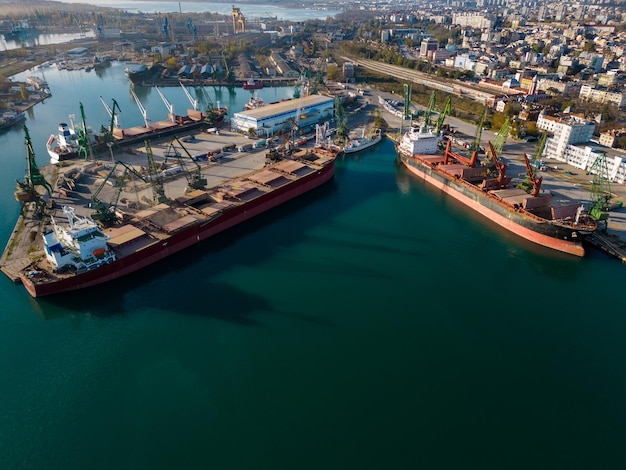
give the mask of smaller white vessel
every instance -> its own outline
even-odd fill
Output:
[[[361,137],[351,138],[349,142],[345,145],[343,150],[345,154],[358,152],[364,150],[373,146],[379,143],[382,139],[382,130],[378,128],[374,130],[371,136],[365,138],[365,129],[363,129]]]

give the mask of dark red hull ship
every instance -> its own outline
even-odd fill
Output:
[[[118,257],[112,262],[82,273],[58,274],[34,265],[28,267],[20,273],[20,278],[27,291],[34,297],[38,297],[92,287],[128,275],[200,242],[314,189],[330,180],[334,174],[334,159],[322,156],[317,162],[303,162],[298,171],[299,176],[293,174],[283,178],[282,182],[277,181],[271,189],[262,191],[256,188],[252,196],[237,202],[231,201],[219,210],[214,210],[209,217],[195,209],[198,220],[187,224],[178,230],[159,231],[155,236],[147,232],[134,246],[111,247]],[[273,166],[266,168],[262,177],[268,179]],[[192,206],[185,211],[195,211]],[[133,230],[140,230],[138,224]],[[283,161],[291,164],[295,161]]]

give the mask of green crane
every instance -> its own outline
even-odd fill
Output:
[[[540,167],[539,163],[543,154],[547,139],[547,131],[543,131],[541,135],[538,140],[536,149],[532,159],[531,164],[536,168]]]
[[[608,217],[609,203],[612,196],[610,186],[608,169],[606,161],[606,155],[602,153],[597,156],[595,161],[589,169],[587,174],[593,173],[593,177],[590,198],[590,204],[589,215],[598,222],[603,222],[606,227]]]
[[[494,139],[493,146],[497,153],[500,154],[507,139],[509,132],[510,124],[510,120],[507,116],[502,126],[497,133]]]
[[[81,128],[78,133],[78,141],[79,145],[78,156],[84,156],[85,160],[88,160],[91,154],[91,149],[86,121],[85,117],[84,108],[82,102],[79,103],[81,118]]]
[[[437,135],[440,135],[442,129],[444,124],[445,118],[450,114],[451,110],[451,97],[447,97],[446,103],[442,112],[440,113],[436,122],[435,131]]]
[[[429,104],[425,112],[423,121],[423,125],[422,129],[425,133],[432,125],[431,121],[431,117],[433,113],[435,108],[436,98],[436,93],[437,92],[433,91],[430,98]]]
[[[16,200],[20,202],[21,206],[20,212],[23,216],[25,205],[29,202],[36,202],[36,207],[35,213],[38,214],[43,207],[43,200],[41,196],[36,190],[36,186],[43,186],[50,197],[52,194],[52,188],[38,168],[35,159],[35,155],[28,129],[24,124],[23,128],[25,135],[25,141],[27,152],[27,170],[24,181],[16,181],[16,188],[14,193]]]
[[[477,126],[475,137],[470,147],[470,152],[479,151],[481,147],[482,130],[487,113],[487,107],[485,107],[481,115],[479,122]]]
[[[187,190],[200,189],[204,189],[207,183],[207,179],[201,174],[201,167],[191,155],[177,136],[175,136],[170,143],[168,148],[165,153],[165,161],[167,162],[167,157],[172,157],[176,158],[180,166],[183,171],[188,183]],[[193,170],[187,170],[181,154],[174,144],[175,140],[183,151],[184,151],[188,158],[195,166]]]
[[[103,181],[91,197],[91,207],[93,210],[91,217],[103,227],[108,227],[114,224],[117,220],[115,212],[121,193],[129,172],[133,174],[142,181],[147,182],[145,178],[133,168],[125,163],[118,161],[114,165]],[[108,204],[100,199],[100,193],[109,181],[114,181],[115,193]],[[125,168],[120,176],[116,176],[116,170],[119,164]]]
[[[152,187],[154,200],[158,203],[162,203],[168,199],[165,195],[163,178],[159,171],[157,170],[149,140],[145,140],[146,151],[148,160],[148,167],[149,179]]]

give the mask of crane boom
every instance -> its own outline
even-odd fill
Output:
[[[104,100],[102,96],[99,97],[108,114],[111,119],[111,121],[109,130],[112,134],[113,127],[118,128],[120,127],[118,120],[118,116],[115,113],[115,109],[121,112],[118,104],[115,99],[112,100],[113,104],[112,108],[108,106],[108,105]]]
[[[471,146],[471,151],[479,151],[481,148],[480,144],[482,135],[482,131],[484,123],[487,113],[487,107],[485,107],[479,121],[476,132],[475,138]],[[497,151],[497,145],[496,148]]]
[[[451,99],[452,98],[448,97],[443,111],[440,113],[436,123],[436,134],[438,135],[440,134],[444,124],[445,118],[450,114],[451,110]]]
[[[195,189],[203,189],[207,183],[207,179],[202,176],[200,166],[193,157],[177,136],[174,136],[165,155],[166,162],[169,155],[177,159],[183,171],[188,182],[188,190]],[[187,170],[180,153],[174,145],[175,140],[183,151],[184,151],[188,158],[195,166],[194,170]]]
[[[436,99],[436,94],[434,90],[431,95],[428,107],[424,115],[423,124],[423,132],[427,132],[431,125],[431,116],[434,111]]]
[[[501,153],[509,133],[510,124],[510,120],[507,116],[502,126],[499,130],[494,140],[494,147],[497,152]]]
[[[192,106],[194,111],[198,111],[198,100],[193,98],[188,90],[182,82],[179,82],[179,83],[186,95],[190,102]]]
[[[167,99],[163,93],[158,86],[153,87],[156,89],[158,93],[165,105],[168,110],[168,116],[171,122],[175,124],[175,120],[174,107]]]
[[[144,107],[132,88],[130,90],[131,94],[137,105],[143,117],[144,121],[145,127],[148,128],[150,127],[150,123],[148,117],[147,111]]]

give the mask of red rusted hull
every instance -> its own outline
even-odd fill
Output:
[[[505,229],[529,241],[545,247],[576,256],[584,256],[585,252],[583,245],[584,235],[579,230],[558,225],[547,220],[531,217],[523,211],[516,210],[472,185],[449,175],[425,164],[417,158],[399,155],[402,163],[409,171],[422,179],[429,184],[454,198],[477,213],[494,222]]]

